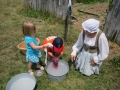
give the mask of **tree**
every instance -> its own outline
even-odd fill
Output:
[[[103,31],[110,40],[117,42],[117,44],[119,44],[120,46],[120,0],[112,0],[109,6],[109,11],[106,21]]]

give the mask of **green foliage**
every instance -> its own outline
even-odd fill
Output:
[[[26,18],[36,24],[37,30],[37,37],[41,40],[39,44],[42,44],[42,40],[47,37],[45,36],[57,35],[57,34],[63,38],[64,32],[64,21],[61,20],[53,15],[50,15],[48,12],[38,11],[31,9],[23,7],[23,1],[25,0],[1,0],[0,6],[0,10],[1,14],[0,21],[4,23],[0,23],[0,31],[1,29],[0,36],[0,42],[1,40],[0,47],[0,90],[5,90],[7,82],[13,77],[18,74],[23,73],[28,73],[27,63],[25,60],[25,56],[20,54],[20,52],[17,46],[20,42],[24,40],[23,37],[22,30],[21,32],[23,22]],[[105,61],[101,67],[100,74],[98,75],[93,75],[89,77],[87,77],[76,71],[73,65],[73,62],[72,64],[66,78],[63,81],[59,82],[54,82],[50,80],[45,70],[43,76],[39,77],[35,76],[37,83],[37,88],[34,90],[119,90],[120,88],[120,84],[119,86],[120,80],[118,71],[116,71],[116,66],[111,63],[112,64],[109,64],[109,60],[105,60]],[[80,30],[73,27],[73,24],[69,26],[68,40],[65,44],[65,51],[63,56],[63,60],[68,61],[70,58],[71,50],[73,45],[76,41],[79,35],[80,31]],[[41,50],[42,52],[42,56],[41,60],[44,65],[45,54],[43,50]],[[116,61],[116,65],[118,66],[118,59],[114,61]],[[32,70],[35,72],[36,68]]]
[[[115,67],[119,67],[120,69],[120,57],[116,56],[118,57],[114,57],[111,61],[111,62]]]
[[[114,7],[113,0],[110,0],[109,5],[109,10],[110,10]]]
[[[100,2],[101,3],[109,1],[110,0],[73,0],[73,3],[85,3],[83,4],[95,3]]]
[[[39,14],[39,12],[33,9],[27,8],[23,9],[18,13],[21,14],[27,17],[38,18]]]
[[[120,74],[120,56],[117,56],[113,58],[110,62],[112,66],[112,67],[117,68],[114,70]]]
[[[64,21],[63,21],[59,18],[58,18],[54,15],[53,15],[48,12],[40,10],[40,11],[32,9],[32,8],[25,7],[23,8],[19,11],[18,10],[18,14],[19,14],[26,17],[31,18],[40,18],[42,20],[46,20],[47,23],[54,24],[57,22],[57,23],[61,23],[62,24],[63,23],[64,25]]]

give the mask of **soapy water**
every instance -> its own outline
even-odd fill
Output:
[[[20,79],[16,81],[11,85],[10,90],[32,90],[34,87],[35,82],[32,80],[29,79],[31,78],[23,78],[21,79]],[[28,84],[25,84],[26,83]]]
[[[67,64],[66,64],[64,60],[64,62],[61,60],[59,60],[58,65],[59,66],[55,68],[53,65],[53,62],[50,62],[47,67],[46,70],[48,74],[55,76],[60,76],[64,75],[68,72],[69,68]]]

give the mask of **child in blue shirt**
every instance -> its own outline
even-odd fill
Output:
[[[39,57],[40,59],[42,55],[39,49],[43,48],[47,48],[48,46],[48,44],[46,44],[39,46],[35,36],[36,34],[36,28],[34,24],[28,21],[24,21],[22,29],[22,33],[23,32],[26,45],[27,48],[26,53],[26,62],[28,62],[28,72],[32,75],[34,75],[34,71],[33,73],[32,68],[33,63],[36,63],[37,64],[37,68],[42,69],[40,70],[44,70],[44,67],[39,64]]]

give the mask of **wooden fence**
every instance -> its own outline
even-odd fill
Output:
[[[59,17],[63,20],[65,20],[67,13],[67,11],[69,0],[24,0],[24,3],[25,5],[30,7],[36,10],[40,10],[38,11],[42,10],[47,12],[51,12],[49,13],[56,15],[54,16]]]

